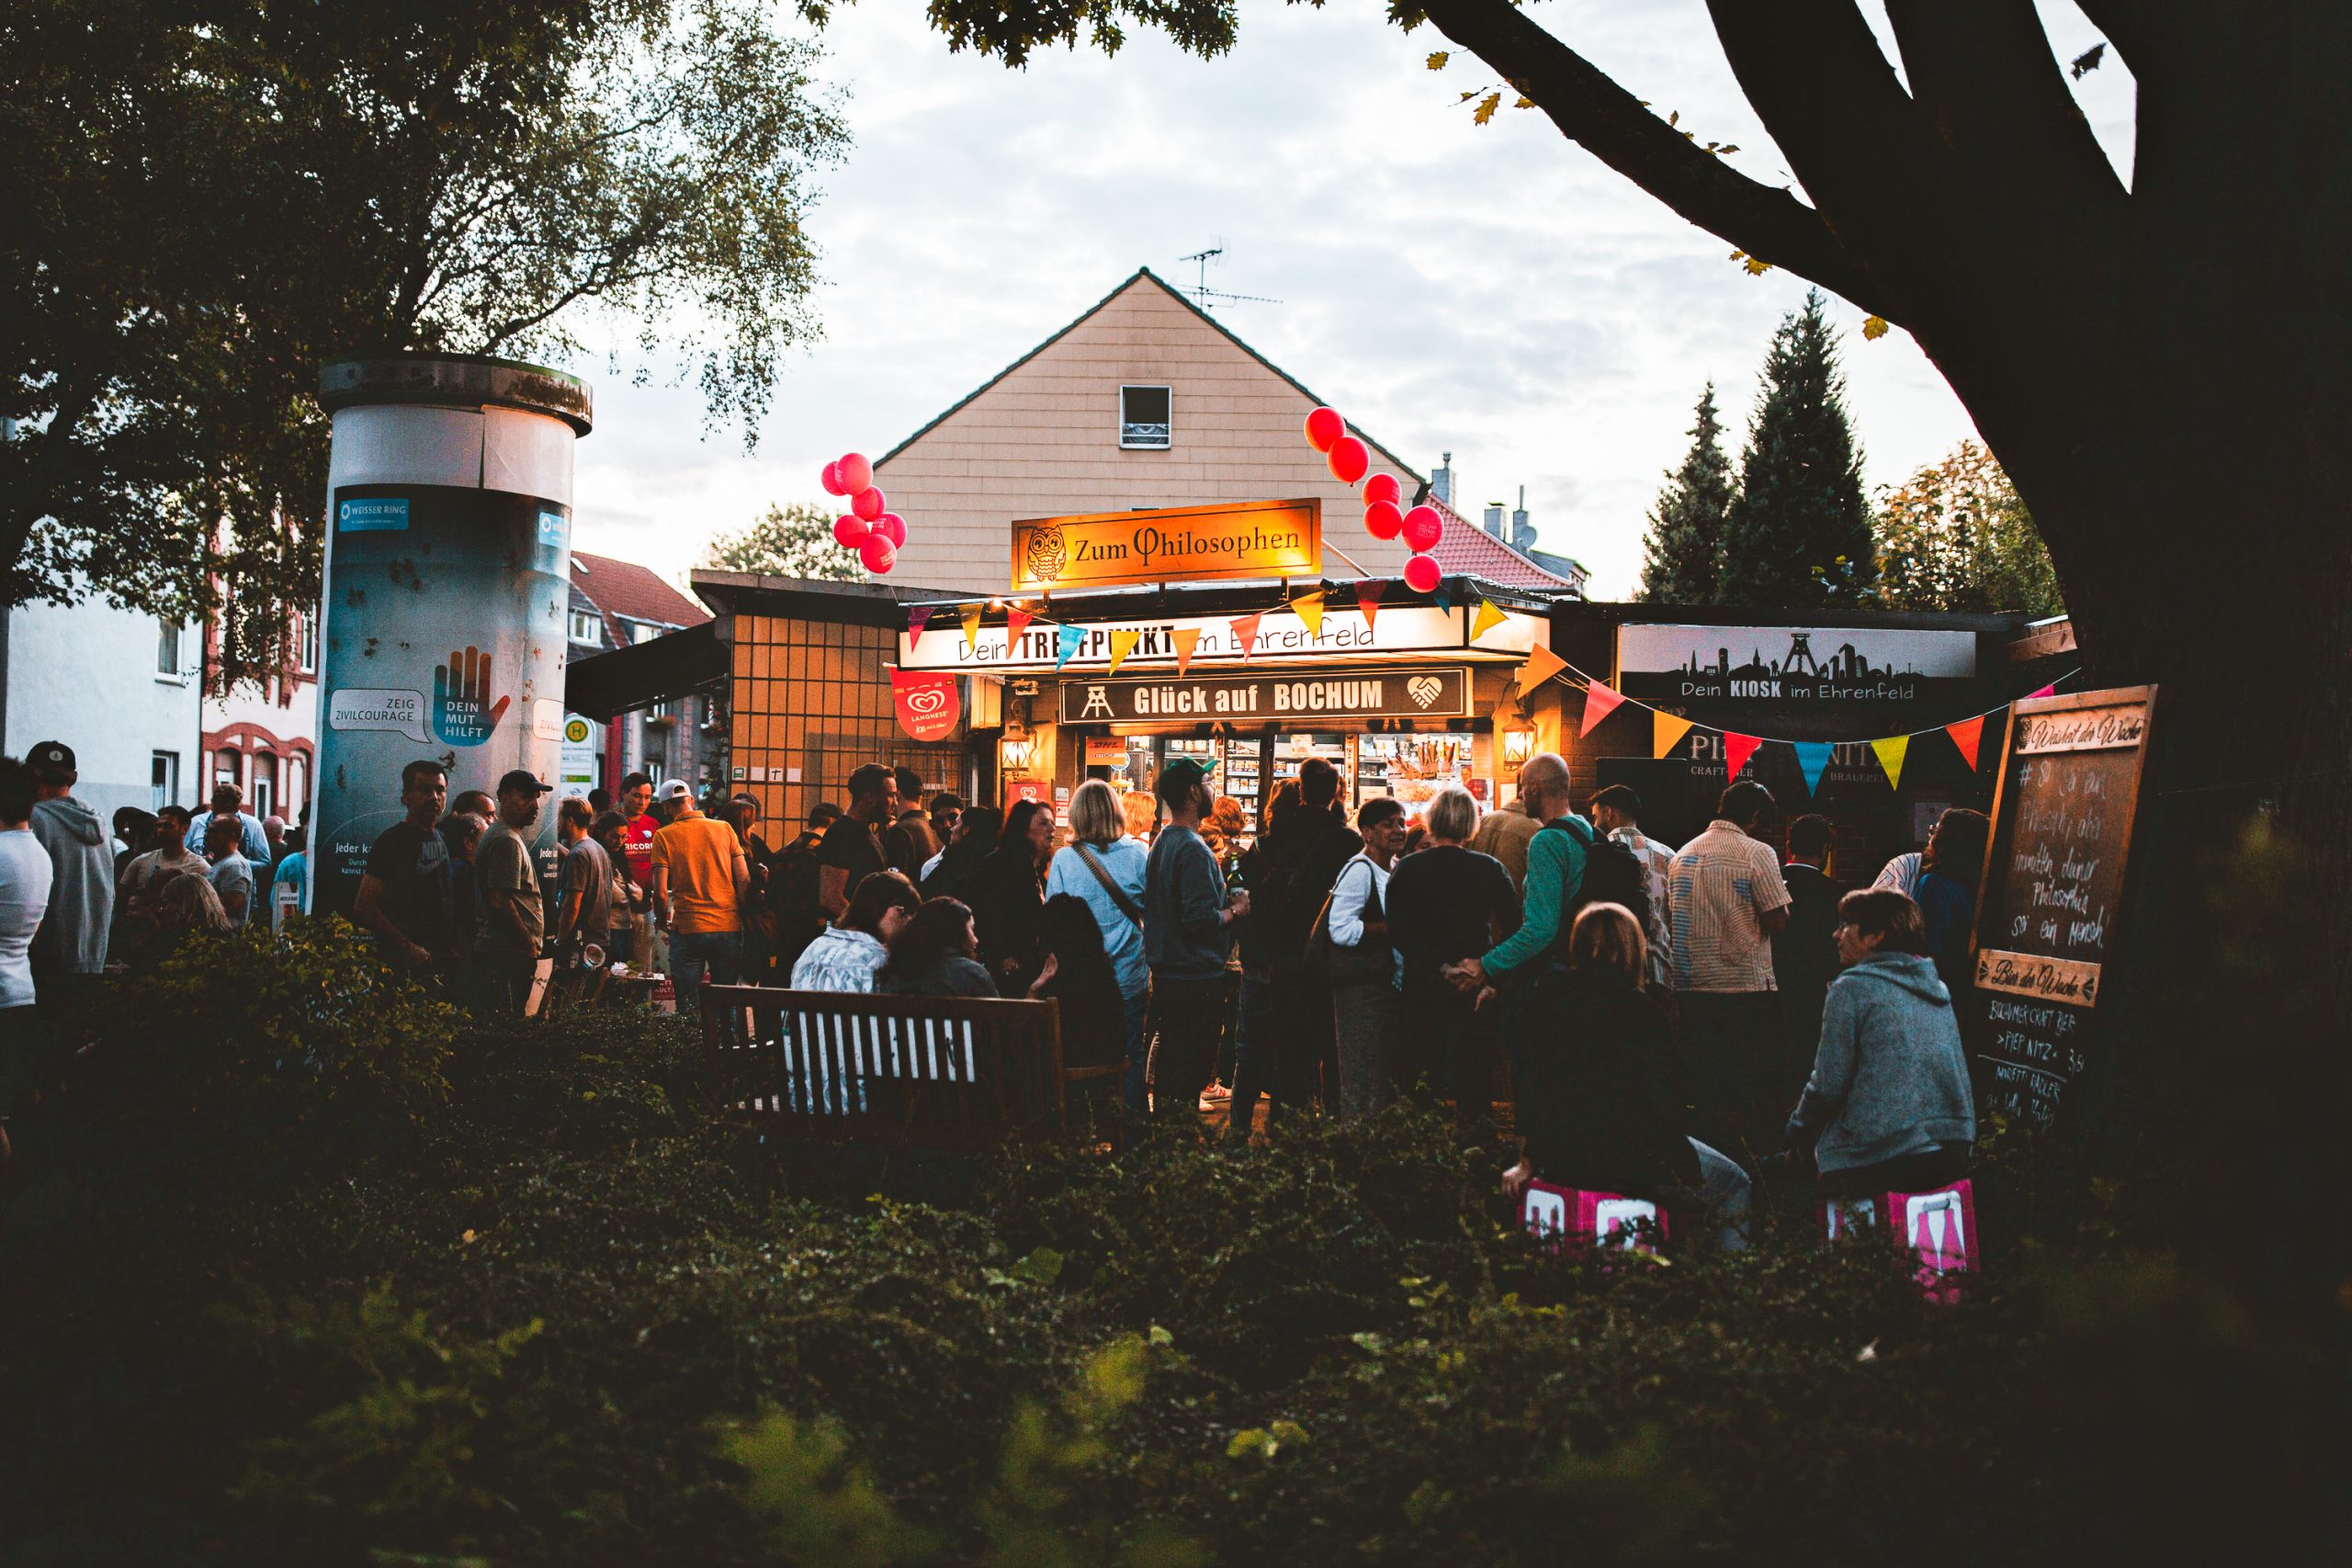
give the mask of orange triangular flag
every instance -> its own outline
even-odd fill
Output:
[[[1487,630],[1503,623],[1507,618],[1504,613],[1489,600],[1482,598],[1471,631],[1471,637],[1474,641]]]
[[[1240,645],[1240,655],[1245,660],[1250,656],[1262,617],[1262,612],[1234,619],[1229,623],[1231,631]]]
[[[1140,629],[1129,628],[1113,631],[1110,637],[1110,659],[1106,673],[1114,674],[1120,664],[1136,648],[1141,637]]]
[[[1544,647],[1537,646],[1531,649],[1527,660],[1517,674],[1517,688],[1523,693],[1542,684],[1566,667],[1566,661]]]
[[[1980,716],[1945,727],[1946,730],[1972,771],[1979,767],[1979,751],[1984,716]]]
[[[1890,782],[1891,787],[1899,788],[1909,740],[1908,735],[1875,740],[1869,742]]]
[[[1325,600],[1323,592],[1318,592],[1294,600],[1290,606],[1306,625],[1311,637],[1319,637],[1319,629],[1324,616]]]
[[[1724,739],[1726,761],[1726,782],[1736,778],[1761,743],[1760,739],[1742,734],[1725,732]]]
[[[1200,627],[1186,627],[1174,630],[1173,638],[1178,661],[1177,671],[1180,678],[1185,675],[1191,659],[1203,634]]]
[[[1033,614],[1018,604],[1007,606],[1008,651],[1034,618]]]
[[[1356,583],[1356,593],[1359,608],[1365,619],[1367,630],[1375,625],[1378,604],[1385,585],[1384,581],[1365,580]]]
[[[1619,706],[1624,700],[1622,695],[1602,682],[1592,681],[1588,683],[1580,737],[1589,736],[1596,725]]]
[[[973,605],[964,609],[960,614],[962,629],[969,649],[977,650],[978,634],[982,615],[982,606]]]
[[[1654,710],[1654,758],[1664,759],[1693,727],[1692,722],[1663,712]]]

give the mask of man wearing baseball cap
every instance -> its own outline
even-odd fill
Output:
[[[679,1015],[699,1020],[700,992],[706,974],[714,984],[732,985],[740,978],[743,911],[749,907],[750,875],[747,853],[731,824],[699,813],[689,784],[674,778],[660,787],[658,802],[675,814],[654,836],[652,854],[652,907],[657,922],[669,931],[673,978]]]
[[[497,817],[476,850],[473,869],[481,908],[478,960],[486,1003],[492,1011],[520,1017],[526,1005],[544,936],[544,904],[531,841],[524,833],[537,823],[543,795],[553,789],[526,770],[515,769],[501,776],[496,792]]]
[[[51,859],[53,875],[48,908],[31,948],[31,964],[36,976],[74,976],[62,982],[66,989],[93,983],[81,978],[104,973],[114,898],[113,865],[107,827],[92,808],[71,795],[78,777],[74,752],[62,742],[46,740],[33,747],[26,759],[35,775],[36,797],[30,829]],[[51,999],[49,987],[44,987],[44,1004]]]

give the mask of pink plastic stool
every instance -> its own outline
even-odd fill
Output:
[[[1916,1279],[1928,1299],[1947,1303],[1958,1300],[1962,1280],[1955,1277],[1977,1272],[1977,1236],[1972,1180],[1964,1179],[1949,1186],[1919,1193],[1889,1192],[1867,1198],[1824,1201],[1818,1207],[1825,1235],[1833,1240],[1861,1228],[1879,1225],[1883,1217],[1900,1221],[1900,1245],[1914,1254],[1917,1266]]]
[[[1570,1189],[1531,1179],[1522,1194],[1521,1224],[1559,1249],[1573,1240],[1582,1247],[1608,1247],[1649,1253],[1668,1235],[1669,1216],[1666,1209],[1653,1201],[1613,1193]]]

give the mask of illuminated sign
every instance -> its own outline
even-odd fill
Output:
[[[1308,499],[1116,513],[1017,521],[1012,530],[1012,590],[1016,592],[1216,579],[1320,577],[1320,501]]]
[[[1214,676],[1196,679],[1071,680],[1061,685],[1059,714],[1063,722],[1156,723],[1174,721],[1259,720],[1294,724],[1301,718],[1461,718],[1470,714],[1470,671],[1464,666],[1436,666],[1413,669],[1337,669],[1313,675]]]
[[[1468,634],[1476,606],[1442,610],[1431,605],[1402,605],[1381,610],[1374,621],[1335,592],[1317,627],[1312,628],[1294,611],[1270,610],[1261,617],[1247,645],[1232,616],[1149,616],[1094,622],[1080,626],[1078,644],[1064,662],[1057,625],[1035,620],[1015,636],[1003,625],[979,626],[970,640],[957,635],[899,636],[899,667],[984,672],[1099,669],[1108,666],[1121,633],[1136,634],[1121,666],[1131,675],[1148,666],[1174,667],[1189,639],[1188,668],[1248,660],[1338,658],[1428,652],[1522,657],[1533,645],[1542,616],[1514,611],[1473,640]]]

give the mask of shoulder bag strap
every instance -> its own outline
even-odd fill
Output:
[[[1124,915],[1140,930],[1142,923],[1143,912],[1108,874],[1087,844],[1074,840],[1071,844],[1088,868]]]

